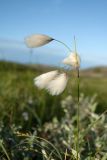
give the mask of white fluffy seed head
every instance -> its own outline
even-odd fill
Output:
[[[71,53],[69,56],[62,61],[64,64],[70,65],[74,67],[75,68],[79,68],[80,66],[80,59],[79,55],[75,53]]]
[[[52,80],[58,75],[58,71],[56,69],[55,71],[51,71],[43,74],[39,76],[34,79],[34,83],[38,88],[42,89],[47,87],[48,83]]]
[[[47,86],[47,89],[51,95],[58,95],[63,92],[67,84],[68,78],[66,74],[64,73],[63,73],[59,75],[53,80],[51,81],[50,82]]]
[[[54,39],[46,35],[40,34],[35,34],[30,36],[26,38],[25,37],[25,42],[27,46],[31,48],[38,47],[42,46],[52,41],[53,39],[54,41]]]

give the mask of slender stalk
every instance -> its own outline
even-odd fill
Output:
[[[54,39],[56,41],[60,43],[66,47],[69,51],[69,52],[73,52],[72,51],[64,42]]]
[[[79,114],[79,103],[80,91],[79,80],[80,82],[79,68],[77,68],[77,82],[78,80],[77,85],[77,94],[78,92],[77,99],[78,103],[77,104],[77,140],[76,144],[77,156],[77,160],[79,160],[79,125],[80,121]],[[66,47],[71,53],[72,51],[64,42],[54,39],[56,41],[60,43]],[[75,51],[75,52],[77,56],[76,44],[75,35],[74,37]],[[78,63],[78,60],[77,61]]]
[[[29,58],[29,64],[32,64],[32,59],[33,51],[31,47],[30,49],[29,53],[30,51]]]
[[[90,152],[89,156],[89,160],[91,160],[91,152],[90,154],[91,151],[89,140],[87,139],[88,146],[89,154]]]
[[[67,148],[65,152],[65,156],[64,160],[68,159],[67,158]]]
[[[80,81],[79,68],[77,71],[77,76],[78,81],[77,84],[78,82],[77,87],[78,96],[77,94],[78,98],[77,111],[77,160],[78,160],[79,148],[79,131],[80,125],[79,127],[80,123],[79,125],[80,121],[79,114],[80,111],[79,110],[79,104],[80,90],[79,81]]]
[[[6,150],[3,144],[2,140],[0,140],[0,145],[7,158],[9,160],[10,160],[10,159]]]
[[[79,104],[80,90],[80,78],[79,71],[79,67],[77,67],[77,144],[76,145],[77,155],[76,159],[78,160],[79,158],[78,154],[79,156],[79,129],[80,131],[79,127],[80,129],[80,124],[79,111],[80,113],[79,108]],[[74,37],[74,41],[75,49],[75,53],[77,56],[76,42],[75,36]],[[78,59],[77,62],[78,63]],[[79,64],[77,64],[77,65],[78,65]]]

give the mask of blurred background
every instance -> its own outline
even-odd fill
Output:
[[[96,117],[107,109],[107,44],[106,46],[107,38],[107,0],[37,0],[17,0],[19,1],[11,0],[0,0],[0,127],[0,138],[4,140],[4,143],[11,159],[23,159],[27,157],[30,160],[33,156],[40,160],[40,155],[37,156],[33,151],[26,152],[23,147],[19,149],[19,148],[13,151],[12,147],[15,146],[22,141],[16,137],[16,131],[20,131],[24,133],[28,133],[43,137],[51,141],[60,148],[64,149],[65,140],[70,146],[69,137],[71,137],[71,133],[66,130],[70,121],[74,127],[73,129],[75,133],[76,106],[75,102],[77,102],[77,83],[75,71],[69,71],[70,79],[66,89],[60,96],[51,96],[46,91],[38,89],[34,84],[33,80],[36,76],[63,66],[61,62],[69,53],[65,47],[59,43],[54,41],[42,47],[34,49],[27,48],[24,42],[25,38],[33,34],[45,34],[64,42],[74,51],[74,36],[76,37],[77,47],[77,51],[81,58],[80,81],[80,91],[82,116],[81,123],[83,128],[95,120]],[[94,135],[92,141],[92,149],[89,153],[95,153],[95,149],[97,138],[101,136],[101,133],[105,133],[104,125],[106,124],[104,118],[100,125],[97,129],[93,130],[91,134]],[[83,154],[84,160],[87,156],[87,145],[81,148],[85,150]],[[86,114],[85,108],[87,108],[90,114]],[[105,147],[106,145],[106,140],[103,140]],[[2,154],[2,150],[0,150],[0,154]],[[106,153],[105,149],[102,153]],[[63,141],[61,141],[65,138],[64,144]],[[100,144],[103,143],[99,141]]]

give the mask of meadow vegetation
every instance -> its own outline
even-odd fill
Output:
[[[42,90],[38,90],[34,85],[33,80],[36,76],[51,70],[55,70],[55,67],[52,67],[40,65],[25,65],[2,61],[0,63],[0,155],[3,160],[7,159],[16,160],[30,160],[35,159],[39,160],[46,159],[52,160],[53,159],[64,159],[62,160],[75,159],[75,137],[76,129],[75,125],[76,121],[76,115],[77,87],[75,75],[74,71],[69,71],[71,78],[64,93],[59,96],[53,96],[49,95],[46,91]],[[100,116],[107,108],[107,67],[97,67],[89,69],[80,71],[80,122],[81,126],[80,135],[80,149],[82,160],[107,160],[107,146],[106,142],[107,138],[107,120],[106,113]],[[95,122],[95,124],[91,126],[92,123]]]

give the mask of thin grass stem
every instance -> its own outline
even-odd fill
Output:
[[[9,156],[3,144],[2,140],[0,140],[0,145],[7,158],[8,160],[12,160],[9,158]]]
[[[68,47],[69,46],[64,43],[64,42],[54,39],[56,41],[60,43],[66,47],[69,51],[70,52],[72,52],[72,50]]]
[[[77,109],[77,160],[78,160],[79,148],[79,136],[80,126],[80,122],[79,111],[80,113],[79,104],[80,91],[79,80],[80,82],[79,70],[78,68],[77,73],[77,77],[78,81],[77,84],[78,82],[77,86],[77,90],[78,96],[77,94],[78,97],[77,102],[78,100]]]
[[[76,159],[78,160],[79,158],[79,135],[80,133],[79,134],[80,128],[80,118],[79,115],[80,115],[79,111],[80,113],[79,104],[80,90],[80,78],[79,67],[76,68],[77,72],[77,141],[76,145],[77,155]],[[75,53],[77,56],[76,42],[75,35],[74,37],[74,45]],[[78,59],[77,62],[78,64]]]

